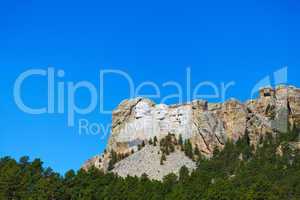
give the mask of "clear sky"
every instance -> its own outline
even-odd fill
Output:
[[[21,73],[30,69],[46,69],[51,66],[56,70],[64,70],[64,78],[57,78],[55,84],[72,82],[76,83],[84,80],[94,84],[99,90],[100,70],[109,69],[117,69],[128,73],[136,85],[146,81],[151,81],[159,85],[162,95],[154,101],[159,102],[165,96],[175,92],[174,87],[165,88],[161,85],[168,81],[176,81],[184,87],[182,92],[187,93],[186,84],[186,68],[190,66],[192,77],[191,83],[192,87],[203,81],[210,81],[219,86],[222,82],[227,83],[234,81],[235,85],[228,90],[226,98],[234,97],[244,101],[249,98],[251,90],[256,82],[269,75],[272,85],[274,81],[273,72],[288,65],[288,83],[300,87],[300,61],[299,57],[300,47],[300,4],[298,0],[216,1],[140,1],[65,1],[12,0],[1,2],[0,9],[0,127],[0,156],[8,155],[18,159],[22,155],[41,158],[47,165],[62,173],[69,169],[78,169],[85,160],[103,151],[109,136],[80,134],[77,125],[78,120],[82,118],[108,126],[111,121],[111,115],[102,113],[96,110],[89,114],[75,116],[75,127],[67,127],[67,112],[50,114],[34,115],[26,114],[16,105],[13,94],[14,83]],[[47,105],[47,77],[34,76],[25,81],[22,90],[22,100],[33,107],[41,107]],[[104,84],[104,96],[105,108],[112,109],[129,96],[127,82],[122,76],[108,76]],[[77,105],[84,107],[90,102],[89,93],[83,89],[75,95]],[[146,94],[153,94],[153,88],[146,88],[142,91]],[[177,103],[175,98],[167,103]],[[208,88],[201,92],[211,92]],[[222,99],[209,99],[214,102]]]

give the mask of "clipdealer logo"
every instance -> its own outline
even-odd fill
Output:
[[[76,123],[78,126],[78,131],[80,135],[87,134],[91,134],[95,135],[102,134],[103,138],[110,133],[110,125],[106,125],[98,123],[92,123],[86,118],[81,118],[77,120],[77,116],[85,116],[95,111],[101,114],[112,114],[112,110],[105,108],[106,102],[104,96],[106,90],[111,88],[104,82],[111,77],[123,78],[127,82],[129,98],[142,97],[146,97],[158,101],[162,104],[167,104],[168,101],[172,99],[181,104],[185,102],[190,102],[195,99],[216,100],[220,102],[224,102],[228,98],[228,94],[231,88],[236,85],[236,81],[223,82],[217,83],[210,81],[203,81],[194,85],[192,83],[192,73],[191,68],[186,68],[185,79],[185,83],[180,83],[176,81],[172,80],[167,81],[161,84],[149,80],[136,84],[134,80],[129,74],[122,70],[108,69],[100,70],[99,73],[98,87],[90,81],[85,80],[76,82],[63,80],[67,75],[63,69],[48,68],[46,69],[29,69],[20,74],[15,81],[13,91],[14,100],[18,108],[23,112],[31,115],[54,114],[67,115],[67,127],[75,127]],[[43,107],[37,108],[31,105],[22,98],[26,93],[22,85],[36,77],[45,79],[42,84],[47,84],[47,102],[45,102]],[[275,84],[287,82],[287,67],[274,72],[274,80]],[[251,98],[263,86],[270,85],[272,78],[267,76],[255,84],[251,92]],[[80,106],[80,99],[76,98],[80,90],[84,90],[88,92],[88,96],[84,97],[89,100],[88,104],[84,107]],[[152,88],[154,92],[146,94],[142,92],[144,88]],[[164,90],[168,90],[177,91],[167,95],[162,95]],[[204,88],[210,92],[205,94],[202,92]],[[122,88],[126,89],[126,86],[122,85]]]

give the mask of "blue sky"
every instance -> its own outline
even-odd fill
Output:
[[[51,67],[65,71],[65,76],[57,81],[66,83],[70,82],[89,81],[99,88],[99,71],[105,69],[117,69],[128,73],[137,85],[145,81],[152,81],[161,86],[164,82],[172,80],[186,86],[186,68],[190,66],[192,73],[192,86],[204,81],[210,81],[218,85],[224,82],[234,81],[235,85],[228,92],[226,98],[235,97],[243,101],[250,98],[250,91],[259,80],[288,65],[288,83],[300,86],[299,72],[300,32],[300,3],[295,0],[280,1],[276,0],[246,1],[148,1],[62,1],[13,0],[0,3],[0,116],[1,121],[0,132],[0,156],[9,155],[17,159],[23,155],[40,158],[49,166],[62,173],[69,169],[78,169],[85,160],[103,151],[108,137],[102,138],[98,135],[79,135],[76,127],[71,128],[67,126],[67,114],[57,114],[30,115],[21,111],[15,104],[13,93],[14,82],[21,73],[29,69],[45,69]],[[104,95],[105,107],[111,109],[115,108],[119,102],[128,97],[128,84],[121,76],[109,76],[105,82],[105,91]],[[35,107],[44,106],[47,102],[47,85],[45,77],[36,77],[26,81],[22,91],[24,101]],[[87,115],[76,116],[76,120],[84,117],[90,121],[109,125],[112,116],[95,111]],[[76,95],[76,103],[84,108],[89,102],[89,93],[83,90]],[[174,88],[161,88],[163,97],[174,92]],[[151,88],[145,88],[144,93],[148,94],[152,92]],[[175,98],[168,103],[177,103]],[[212,102],[220,99],[211,99]]]

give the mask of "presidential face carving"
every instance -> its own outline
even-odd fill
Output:
[[[169,108],[165,105],[162,104],[158,105],[157,105],[155,109],[155,118],[158,120],[163,120],[165,119],[168,112],[167,108],[168,109]]]
[[[145,102],[141,101],[143,102],[139,102],[135,107],[134,110],[135,114],[135,118],[138,119],[139,119],[147,115],[149,115],[151,110],[150,105]]]

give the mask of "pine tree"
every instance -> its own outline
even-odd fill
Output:
[[[150,138],[149,143],[151,145],[153,145],[153,141],[152,138]]]
[[[154,143],[153,141],[154,146],[158,146],[157,145],[158,140],[156,136],[154,138]]]
[[[181,133],[179,136],[178,143],[178,144],[182,146],[183,145],[183,141]]]
[[[112,150],[110,155],[110,159],[109,163],[108,170],[112,170],[114,167],[114,166],[118,161],[118,156],[116,152]]]
[[[184,147],[184,151],[186,155],[187,156],[192,159],[194,158],[193,154],[193,150],[190,140],[189,139],[185,141]]]
[[[201,154],[200,151],[198,147],[198,146],[197,144],[194,150],[194,155],[197,156],[197,160],[198,162],[201,158]]]
[[[169,148],[167,147],[164,148],[164,153],[167,155],[171,154],[170,153]]]
[[[145,182],[149,180],[148,175],[145,173],[144,172],[141,176],[141,178],[140,178],[142,182]]]
[[[179,136],[178,143],[180,145],[181,151],[184,151],[183,141],[181,133]]]
[[[160,159],[160,164],[163,165],[164,163],[165,160],[166,162],[166,157],[164,153],[162,153],[161,160]]]
[[[183,183],[186,182],[187,182],[189,175],[189,171],[187,167],[185,166],[184,166],[180,169],[179,174],[179,181]]]
[[[202,155],[200,153],[199,147],[198,149],[198,145],[196,145],[194,151],[194,155],[198,156]]]
[[[114,164],[112,160],[110,160],[108,166],[108,170],[110,171],[114,169]]]

